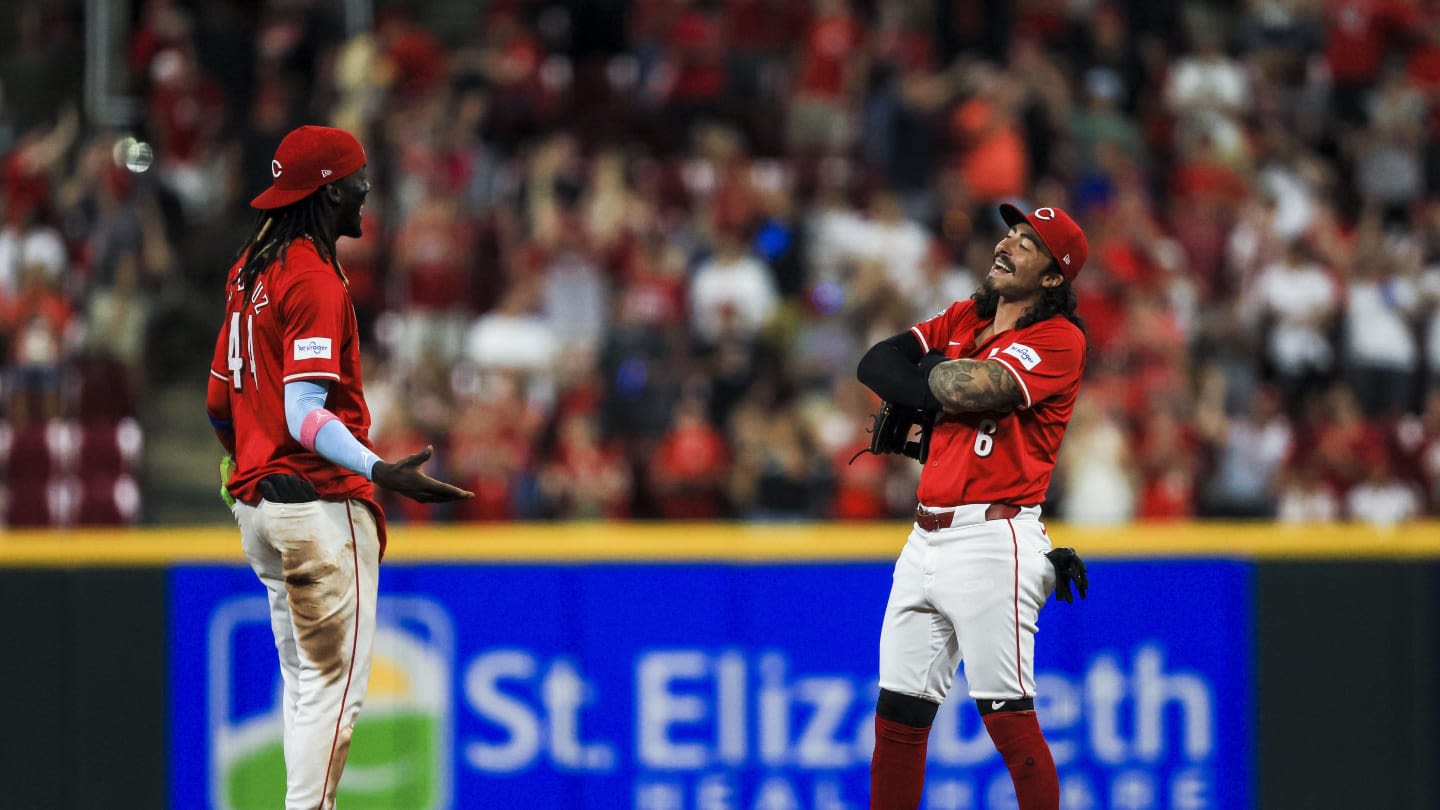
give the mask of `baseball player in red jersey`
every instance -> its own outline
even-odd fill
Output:
[[[858,377],[892,408],[912,412],[929,436],[905,449],[903,445],[885,450],[916,455],[923,461],[915,523],[897,563],[882,628],[870,807],[876,810],[916,810],[922,797],[929,727],[963,659],[970,694],[1012,777],[1021,810],[1053,810],[1059,806],[1058,776],[1035,714],[1034,640],[1039,612],[1051,591],[1070,602],[1072,581],[1084,597],[1087,585],[1083,564],[1071,549],[1053,549],[1039,517],[1056,457],[1076,399],[1085,362],[1086,338],[1071,286],[1089,252],[1084,233],[1064,211],[1046,206],[1027,214],[1007,204],[999,209],[1010,230],[993,250],[993,262],[980,292],[901,334],[874,345],[859,362]]]
[[[247,559],[268,590],[272,627],[282,671],[287,810],[328,810],[333,807],[353,728],[367,689],[375,624],[379,564],[385,545],[384,515],[372,496],[375,484],[424,503],[471,497],[471,493],[428,477],[421,469],[431,447],[393,464],[377,457],[368,444],[370,418],[364,398],[356,318],[334,249],[339,236],[361,236],[361,209],[369,189],[363,148],[349,132],[307,125],[286,135],[270,165],[274,183],[251,203],[262,213],[227,277],[225,313],[214,352],[207,395],[209,418],[234,463],[222,466]]]

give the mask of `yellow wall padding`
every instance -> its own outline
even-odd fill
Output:
[[[391,525],[386,562],[452,562],[546,563],[625,561],[815,562],[894,559],[911,527],[904,522],[775,524],[729,523],[596,523]],[[1087,558],[1152,558],[1217,557],[1244,559],[1375,559],[1440,558],[1440,521],[1427,521],[1384,529],[1355,524],[1293,526],[1268,523],[1136,523],[1104,528],[1049,524],[1049,533],[1056,545],[1074,546]],[[227,526],[126,529],[0,531],[0,567],[42,566],[69,567],[161,565],[198,562],[243,563],[237,529]]]

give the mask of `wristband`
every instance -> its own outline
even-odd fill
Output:
[[[321,429],[329,422],[339,420],[333,413],[322,407],[312,410],[305,416],[301,426],[299,440],[301,445],[314,453],[316,438]]]

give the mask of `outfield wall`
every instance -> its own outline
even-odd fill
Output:
[[[582,524],[395,528],[382,577],[382,628],[372,697],[358,729],[342,807],[407,809],[528,806],[586,809],[863,808],[876,637],[891,564],[908,527],[885,525]],[[1389,532],[1337,526],[1138,525],[1105,531],[1051,526],[1056,542],[1078,546],[1091,563],[1092,599],[1080,605],[1051,604],[1042,615],[1037,657],[1043,717],[1067,789],[1066,809],[1440,807],[1440,706],[1434,697],[1440,628],[1440,526],[1421,523]],[[275,669],[258,586],[244,564],[233,529],[208,528],[0,535],[0,604],[5,616],[0,766],[8,808],[276,807]],[[967,701],[950,701],[937,725],[931,752],[930,807],[981,810],[1007,806],[1007,779]]]

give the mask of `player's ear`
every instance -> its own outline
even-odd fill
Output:
[[[321,191],[325,196],[326,202],[333,205],[340,203],[341,193],[337,183],[332,182],[322,187]]]
[[[1047,272],[1042,279],[1042,287],[1051,288],[1057,287],[1064,283],[1065,278],[1058,270],[1054,269],[1052,264],[1052,269]]]

